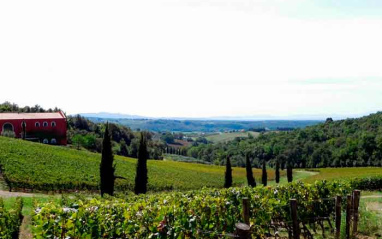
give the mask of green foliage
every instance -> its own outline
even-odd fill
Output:
[[[56,203],[46,203],[38,206],[33,217],[33,236],[37,238],[47,237],[70,238],[217,238],[219,234],[232,233],[236,222],[242,221],[242,198],[247,197],[250,201],[250,222],[252,226],[252,238],[264,238],[272,217],[282,216],[289,220],[290,214],[289,199],[294,198],[299,201],[299,211],[304,212],[300,216],[309,217],[322,213],[312,206],[312,201],[346,194],[350,192],[349,185],[336,182],[330,183],[323,181],[314,184],[292,183],[287,186],[265,187],[259,187],[253,188],[249,187],[222,189],[205,189],[196,191],[167,193],[135,196],[122,199],[84,199],[65,202],[61,205]]]
[[[173,144],[175,139],[173,134],[169,132],[167,132],[161,135],[161,141],[162,139],[165,143],[169,144]]]
[[[275,172],[275,182],[278,183],[280,182],[280,164],[278,160],[276,161]]]
[[[292,165],[293,164],[289,163],[287,165],[287,179],[289,183],[293,181],[293,172]]]
[[[147,192],[148,175],[147,164],[148,157],[149,157],[147,149],[147,138],[144,132],[142,132],[141,135],[140,143],[138,153],[138,158],[136,170],[135,185],[134,190],[136,194],[143,194]]]
[[[368,190],[375,191],[377,190],[382,191],[382,175],[378,176],[375,176],[363,178],[356,178],[352,180],[351,181],[351,187],[359,190]]]
[[[224,187],[227,188],[231,187],[232,185],[232,169],[230,161],[230,157],[227,157],[226,162],[226,167],[225,176]]]
[[[0,137],[0,166],[4,177],[8,185],[13,189],[28,189],[36,191],[84,190],[98,191],[100,188],[100,163],[101,155],[85,151],[80,151],[63,147],[46,145],[15,139]],[[203,187],[215,187],[219,188],[223,187],[225,167],[208,165],[156,160],[148,160],[147,164],[149,174],[148,191],[179,190],[186,190],[199,189]],[[126,190],[133,191],[134,187],[135,170],[137,159],[115,156],[116,168],[115,174],[127,179],[116,179],[115,186],[117,191]],[[233,186],[239,186],[246,184],[246,174],[244,168],[234,168],[233,173]],[[254,170],[255,177],[259,178],[261,174],[260,170]],[[274,178],[273,170],[271,178]]]
[[[3,200],[4,199],[0,198],[0,238],[5,239],[11,239],[18,238],[19,230],[22,220],[22,214],[23,202],[22,198],[18,197],[10,210],[5,209],[4,205]]]
[[[93,152],[102,152],[102,141],[105,129],[105,123],[94,123],[79,115],[75,116],[70,116],[67,118],[68,122],[68,143],[77,146],[78,149],[82,147]],[[113,153],[123,156],[127,156],[137,158],[137,154],[139,145],[139,137],[137,136],[137,132],[133,132],[130,128],[117,124],[109,123],[109,131],[112,142]],[[148,149],[151,159],[162,159],[162,153],[166,145],[159,140],[151,140],[152,135],[148,133]]]
[[[108,125],[107,123],[105,131],[103,142],[102,155],[100,167],[100,182],[101,196],[104,196],[105,193],[111,195],[115,194],[114,193],[115,174],[114,156],[113,155],[111,142],[109,132]]]
[[[262,168],[262,182],[263,186],[267,186],[267,179],[268,181],[267,174],[266,163],[267,162],[263,161]]]
[[[56,107],[54,109],[48,108],[50,109],[45,109],[38,105],[32,106],[33,107],[27,106],[26,106],[22,108],[17,105],[17,104],[6,101],[5,103],[0,104],[0,113],[14,112],[23,113],[32,113],[51,112],[56,112],[60,111],[60,109]]]
[[[161,119],[130,119],[92,118],[88,118],[95,122],[103,122],[107,121],[121,124],[135,130],[143,130],[159,132],[167,131],[170,132],[202,132],[235,131],[243,129],[248,130],[257,130],[261,128],[268,128],[272,130],[276,130],[285,128],[289,129],[298,128],[302,128],[310,125],[314,125],[323,121],[311,120],[273,120],[257,121],[217,120],[183,120]]]
[[[378,112],[358,119],[350,119],[335,121],[328,120],[324,123],[302,129],[298,129],[288,132],[269,132],[263,133],[252,139],[249,138],[245,139],[238,138],[233,141],[215,144],[199,145],[188,148],[188,155],[203,160],[211,162],[215,160],[219,161],[219,164],[223,164],[224,160],[222,156],[229,152],[231,156],[232,165],[245,167],[245,152],[250,151],[255,162],[265,159],[270,166],[274,166],[277,159],[280,159],[280,168],[285,168],[287,162],[291,162],[293,168],[346,167],[382,166],[382,112]]]
[[[252,187],[256,187],[256,182],[253,176],[252,166],[251,165],[249,155],[246,155],[246,170],[247,180],[248,186]]]

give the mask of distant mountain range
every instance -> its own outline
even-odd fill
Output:
[[[144,130],[160,132],[168,131],[175,132],[220,132],[227,131],[250,130],[264,129],[267,130],[288,130],[298,128],[302,128],[324,122],[321,120],[299,120],[271,119],[267,117],[267,120],[262,119],[263,117],[254,118],[244,117],[222,117],[200,118],[155,118],[133,115],[109,113],[86,113],[81,115],[96,123],[106,122],[106,121],[127,126],[134,130]]]
[[[280,116],[266,115],[244,116],[228,116],[206,117],[195,117],[197,118],[189,117],[152,117],[136,115],[124,114],[120,113],[98,112],[100,113],[80,113],[80,115],[88,118],[111,119],[157,119],[180,120],[212,120],[235,121],[247,121],[270,120],[307,120],[322,121],[329,117],[335,120],[339,120],[349,118],[355,118],[363,116],[370,113],[360,114],[345,115],[337,114],[324,116],[322,115],[300,115]]]

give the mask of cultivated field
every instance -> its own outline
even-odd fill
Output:
[[[206,136],[207,140],[215,143],[231,141],[238,137],[241,138],[248,138],[249,133],[251,136],[256,137],[260,134],[257,132],[247,131],[249,132],[241,132],[223,133],[219,133],[213,134]]]
[[[8,184],[13,188],[42,191],[76,190],[98,190],[99,186],[99,167],[101,155],[84,151],[75,150],[62,147],[39,144],[19,140],[0,137],[0,164],[2,168],[4,178]],[[225,167],[186,163],[180,162],[162,161],[148,160],[149,184],[148,186],[150,191],[176,190],[184,190],[199,189],[205,186],[221,188],[224,183],[224,175]],[[132,190],[134,183],[136,164],[136,159],[122,157],[116,156],[116,175],[127,178],[116,180],[116,188],[119,190]],[[241,186],[246,184],[246,176],[244,168],[233,168],[233,184],[236,186]],[[253,171],[258,183],[261,176],[261,170],[255,168]],[[274,177],[274,171],[269,169],[268,177],[271,181]]]
[[[373,176],[382,176],[382,168],[380,167],[358,167],[356,168],[325,168],[310,170],[307,172],[313,172],[313,174],[309,177],[307,177],[303,180],[306,182],[313,182],[317,180],[350,180],[356,178],[363,178]]]

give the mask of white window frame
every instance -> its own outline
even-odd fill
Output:
[[[46,121],[43,122],[43,127],[48,127],[49,125],[50,124]]]

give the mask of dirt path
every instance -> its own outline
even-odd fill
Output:
[[[368,196],[361,196],[361,198],[382,198],[382,195],[370,195]]]
[[[35,194],[31,193],[15,192],[3,191],[5,190],[0,190],[0,197],[8,198],[9,197],[32,197],[36,196]]]

